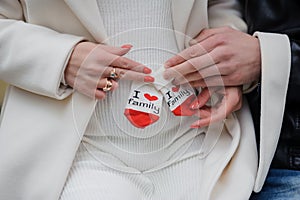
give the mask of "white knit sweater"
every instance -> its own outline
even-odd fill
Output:
[[[164,101],[161,115],[158,122],[143,129],[136,128],[130,123],[124,115],[124,110],[131,86],[132,82],[120,80],[119,87],[116,91],[108,93],[107,98],[98,102],[96,109],[91,119],[83,139],[83,145],[91,152],[96,155],[97,159],[104,164],[117,169],[124,170],[120,164],[142,171],[160,168],[169,164],[180,157],[188,148],[192,155],[198,151],[201,145],[199,143],[191,149],[190,146],[194,138],[203,131],[188,128],[197,119],[193,117],[182,117],[174,116]],[[163,63],[172,56],[179,52],[176,43],[171,15],[171,0],[98,0],[99,11],[102,17],[109,38],[105,43],[115,46],[120,46],[124,44],[132,44],[133,48],[126,56],[151,68],[154,72],[159,68],[163,67]]]

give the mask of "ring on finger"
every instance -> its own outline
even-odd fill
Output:
[[[118,73],[116,72],[116,68],[112,68],[112,70],[110,72],[109,78],[116,79],[120,78],[119,77]]]
[[[101,89],[105,92],[106,92],[111,90],[113,85],[112,81],[106,78],[106,84],[104,88]]]

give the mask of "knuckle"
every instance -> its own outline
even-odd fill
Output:
[[[217,48],[212,51],[212,56],[214,63],[223,63],[228,60],[229,57],[228,52],[225,51],[224,48]]]
[[[195,45],[189,48],[188,55],[188,56],[192,58],[198,56],[199,55],[199,51],[200,45],[198,44],[196,45]]]
[[[223,47],[219,49],[218,53],[219,57],[223,60],[230,60],[234,54],[232,51],[230,47],[226,46],[221,46]]]
[[[123,65],[125,62],[123,57],[118,55],[114,58],[114,62],[115,61],[121,65]]]
[[[221,34],[216,34],[214,37],[215,44],[218,46],[218,45],[222,45],[226,43],[226,39],[225,35]]]
[[[125,75],[127,71],[119,68],[116,68],[116,71],[119,77],[119,79],[123,78]]]
[[[122,67],[127,68],[129,67],[129,63],[127,59],[123,57],[120,57],[120,63]]]

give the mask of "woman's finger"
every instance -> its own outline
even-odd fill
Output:
[[[112,67],[106,67],[102,74],[101,75],[102,78],[110,78],[116,80],[121,79],[134,81],[145,82],[154,82],[155,78],[147,74],[134,71],[125,69],[118,68]]]
[[[149,75],[141,73],[134,71],[122,69],[116,69],[117,74],[121,75],[120,76],[120,79],[135,81],[142,82],[153,83],[155,80],[155,78]]]
[[[94,98],[100,100],[107,98],[106,97],[106,93],[104,91],[96,89],[95,92]]]
[[[192,110],[199,109],[204,109],[205,104],[207,104],[211,98],[214,93],[218,90],[220,89],[217,87],[208,88],[206,87],[207,88],[202,88],[202,89],[198,95],[196,100],[193,101],[190,105],[190,109],[194,109]]]
[[[119,48],[122,53],[118,55],[106,50],[114,47],[105,47],[105,45],[97,45],[86,57],[83,63],[83,65],[92,65],[96,64],[102,67],[113,66],[118,68],[127,69],[147,74],[151,74],[151,69],[140,63],[134,61],[128,58],[122,56],[124,52],[126,54],[129,50],[125,48],[122,50],[124,48]]]
[[[125,57],[119,56],[113,56],[114,58],[110,64],[110,65],[115,67],[118,68],[130,70],[142,73],[149,74],[153,71],[149,68],[142,64]]]
[[[132,47],[132,45],[130,44],[125,44],[120,47],[111,46],[102,44],[99,44],[99,48],[100,47],[104,50],[111,53],[112,54],[119,55],[117,56],[122,56],[129,52]]]
[[[115,81],[111,79],[103,78],[101,78],[98,82],[97,87],[98,91],[100,88],[100,90],[104,90],[102,89],[106,87],[110,87],[112,88],[108,91],[112,91],[114,90],[118,87],[118,83]],[[113,85],[109,86],[107,86],[111,83]]]
[[[225,90],[218,90],[217,92],[222,94],[223,96],[222,100],[218,103],[217,104],[210,107],[205,106],[200,108],[198,113],[200,113],[198,116],[200,119],[195,122],[191,125],[191,127],[196,128],[207,126],[212,123],[218,122],[226,118],[231,113],[240,109],[242,104],[242,92],[240,87],[226,87]]]
[[[202,114],[201,119],[198,120],[191,125],[191,127],[195,128],[199,128],[202,127],[207,126],[212,123],[218,122],[226,118],[227,114],[226,110],[224,110],[224,107],[220,106],[219,108],[211,107],[201,111],[201,109],[200,108],[200,113],[205,113],[205,115]]]

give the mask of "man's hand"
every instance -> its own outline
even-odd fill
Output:
[[[221,28],[203,30],[191,43],[192,46],[179,53],[179,54],[171,58],[165,63],[166,69],[163,76],[167,79],[175,78],[173,82],[174,84],[178,84],[190,83],[193,87],[220,86],[235,86],[245,84],[259,79],[261,70],[261,57],[258,39],[245,33],[226,27]]]

